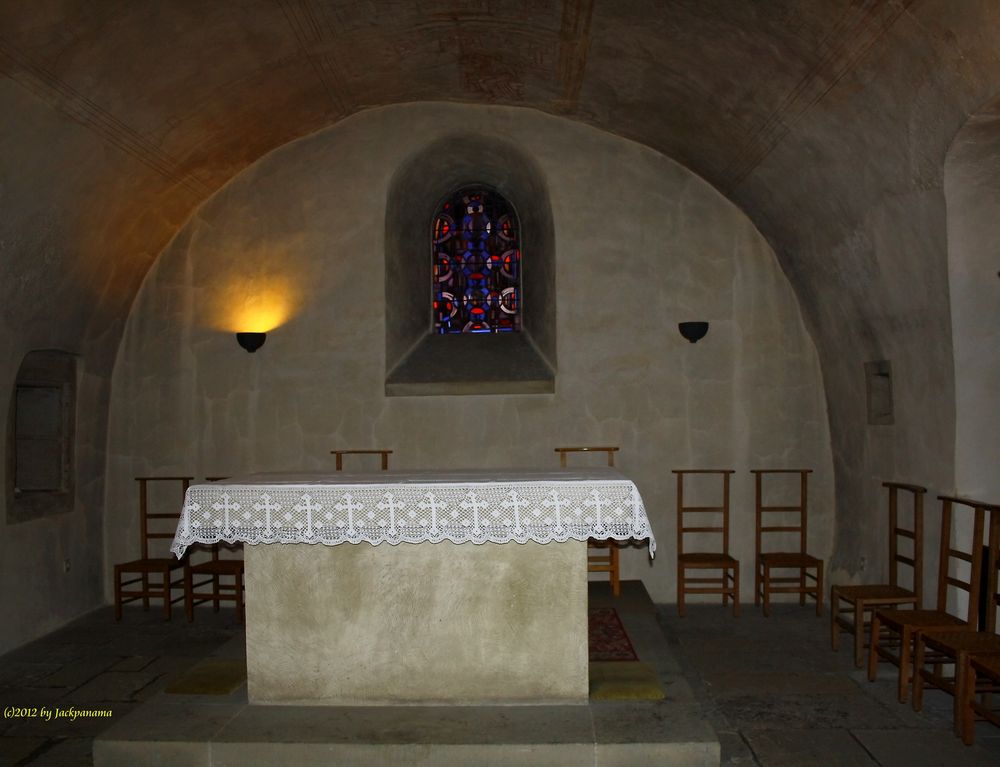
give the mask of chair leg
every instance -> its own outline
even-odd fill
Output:
[[[912,637],[908,628],[904,626],[900,633],[901,639],[899,660],[900,660],[898,683],[898,699],[900,703],[906,703],[911,682],[910,678],[912,658],[912,649],[911,642],[915,642],[919,641],[919,637]]]
[[[684,568],[678,563],[677,572],[677,603],[678,613],[680,617],[685,617],[685,603]]]
[[[762,577],[763,585],[763,613],[765,617],[770,617],[770,590],[771,586],[770,579],[770,568],[764,564]]]
[[[917,635],[914,639],[913,669],[911,686],[912,690],[912,706],[914,710],[918,712],[922,710],[922,705],[924,682],[923,674],[925,655],[926,649],[921,636]]]
[[[972,668],[969,656],[965,656],[961,673],[962,677],[966,680],[962,687],[963,693],[961,699],[961,719],[960,723],[962,740],[967,745],[972,746],[974,742],[975,713],[972,708],[972,702],[976,695],[977,678],[976,671]]]
[[[122,575],[120,567],[116,565],[114,569],[115,589],[115,620],[119,622],[122,618],[122,586],[121,581]]]
[[[148,595],[149,589],[149,581],[147,572],[143,572],[142,577],[143,606],[144,611],[148,611],[150,604]]]
[[[754,598],[755,607],[760,605],[761,595],[761,571],[762,565],[758,560],[755,564]]]
[[[186,617],[188,622],[193,622],[194,613],[193,577],[190,567],[185,567],[185,583],[184,587],[185,593],[185,609]]]
[[[245,619],[244,614],[245,609],[244,602],[244,591],[243,576],[241,572],[235,576],[236,600],[236,605],[237,619],[239,623],[243,624]]]
[[[878,617],[878,611],[874,610],[872,617],[870,631],[868,667],[868,679],[872,682],[876,681],[877,676],[878,654],[878,649],[880,630],[880,621]]]
[[[213,611],[217,614],[220,610],[221,577],[217,574],[213,574],[212,579]]]
[[[734,617],[739,617],[740,613],[740,574],[738,565],[732,568],[733,574],[733,587],[734,591],[733,598],[733,613]]]
[[[955,679],[953,706],[953,731],[956,736],[963,737],[964,730],[963,723],[963,712],[966,695],[965,689],[968,683],[967,672],[970,668],[966,654],[959,652],[956,656],[954,667]]]
[[[163,587],[164,617],[165,621],[170,621],[172,616],[172,587],[170,569],[165,569],[162,574],[163,582]]]
[[[854,612],[854,661],[856,668],[862,668],[863,664],[863,652],[864,644],[863,640],[865,604],[861,599],[855,601]],[[836,606],[831,602],[831,615],[836,615]]]
[[[836,619],[839,614],[839,598],[838,589],[835,584],[830,591],[830,605],[831,609],[830,624],[830,632],[831,648],[835,651],[839,650],[840,640],[840,633]]]
[[[800,607],[805,605],[807,589],[806,580],[807,568],[800,568],[799,583],[799,595]]]
[[[822,616],[823,606],[823,564],[821,563],[817,565],[816,584],[816,616]]]
[[[609,549],[611,565],[611,571],[610,575],[612,592],[615,597],[619,597],[620,593],[619,548],[615,542],[611,540]]]

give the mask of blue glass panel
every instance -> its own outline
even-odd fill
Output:
[[[510,204],[499,194],[488,189],[468,188],[455,193],[443,203],[434,216],[432,235],[433,312],[436,333],[496,333],[520,330],[520,273],[521,261],[517,218]]]

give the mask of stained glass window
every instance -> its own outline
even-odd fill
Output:
[[[482,188],[466,188],[455,193],[443,203],[434,216],[432,236],[433,270],[433,308],[436,332],[440,334],[455,333],[492,333],[520,331],[520,257],[518,220],[510,204],[495,191]]]

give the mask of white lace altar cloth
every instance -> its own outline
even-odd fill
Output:
[[[310,543],[314,544],[431,542],[516,543],[598,539],[647,539],[651,558],[655,553],[656,543],[639,493],[634,483],[612,468],[540,470],[383,472],[364,474],[257,474],[189,487],[171,551],[179,558],[192,543]]]

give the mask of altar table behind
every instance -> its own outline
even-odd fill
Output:
[[[325,545],[251,545],[246,548],[248,694],[251,702],[343,705],[418,703],[586,703],[588,691],[586,539],[648,539],[651,555],[656,548],[641,499],[633,483],[612,468],[580,470],[536,470],[256,475],[190,486],[172,550],[180,557],[191,543],[228,542]]]

